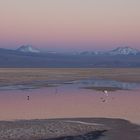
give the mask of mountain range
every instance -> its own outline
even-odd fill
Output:
[[[109,55],[136,55],[140,53],[140,50],[129,47],[119,47],[112,50],[106,51],[87,51],[74,53],[77,55],[79,54],[80,55],[106,55],[104,54]],[[35,48],[30,45],[24,45],[16,49],[16,51],[28,53],[41,53],[41,51],[37,48]],[[46,53],[58,53],[53,51],[50,52],[50,51]]]
[[[10,49],[8,49],[0,48],[0,67],[24,67],[22,68],[31,67],[43,68],[50,67],[65,67],[63,68],[70,67],[75,67],[77,68],[86,67],[90,68],[95,67],[140,67],[140,50],[129,47],[119,47],[112,50],[106,51],[87,51],[71,53],[50,52],[51,51],[45,52],[40,50],[40,49],[32,47],[31,45],[24,45],[14,50]]]

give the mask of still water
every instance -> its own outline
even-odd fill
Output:
[[[116,118],[120,118],[129,120],[132,122],[140,124],[140,85],[132,83],[124,83],[112,81],[101,81],[97,80],[95,81],[88,80],[84,81],[63,84],[52,87],[48,87],[37,89],[27,88],[23,88],[27,90],[20,89],[13,87],[2,87],[0,91],[0,120],[5,120],[26,119],[45,119],[49,118],[82,117],[99,117]],[[82,87],[91,86],[113,86],[117,87],[118,86],[125,90],[111,91],[106,94],[102,91],[98,91],[91,89],[85,89]]]

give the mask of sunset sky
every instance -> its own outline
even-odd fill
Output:
[[[44,49],[53,50],[104,50],[121,46],[130,46],[136,48],[140,48],[140,0],[0,0],[0,47],[11,48],[15,48],[21,45],[26,44],[30,44],[36,47]]]

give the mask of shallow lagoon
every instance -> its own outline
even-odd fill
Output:
[[[55,118],[90,117],[97,117],[116,118],[120,118],[129,120],[135,123],[140,123],[140,101],[139,103],[140,97],[140,85],[135,83],[125,83],[113,81],[99,80],[93,80],[89,79],[87,80],[75,81],[71,82],[67,82],[59,84],[59,82],[53,83],[48,83],[53,86],[37,88],[31,85],[20,85],[4,87],[1,87],[0,94],[0,120],[5,120],[26,119],[40,119]],[[93,86],[94,87],[117,87],[122,90],[109,91],[106,95],[102,90],[94,90]],[[85,89],[85,87],[92,87],[92,89]],[[29,100],[28,98],[29,95]]]

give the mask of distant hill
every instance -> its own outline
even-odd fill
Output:
[[[42,52],[38,49],[31,46],[22,46],[15,50],[6,49],[2,48],[0,50],[0,67],[21,67],[25,68],[28,67],[34,68],[33,67],[41,68],[52,67],[52,68],[57,67],[62,67],[66,68],[71,67],[81,68],[81,67],[85,68],[86,67],[90,68],[95,67],[140,67],[140,52],[139,50],[128,47],[121,47],[111,50],[104,52],[96,52],[94,51],[90,52],[86,51],[84,52],[68,53],[46,52]]]

